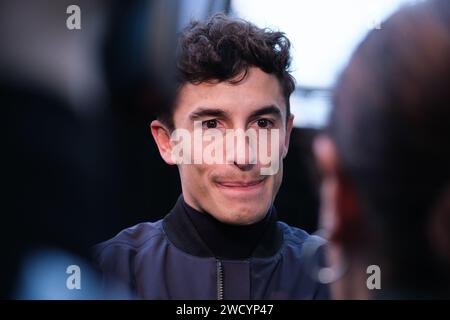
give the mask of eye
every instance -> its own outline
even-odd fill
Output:
[[[271,125],[273,124],[273,122],[267,119],[259,119],[258,121],[257,119],[257,124],[259,128],[266,128]]]
[[[210,129],[217,128],[218,124],[217,120],[213,119],[209,120],[207,120],[202,122],[202,126],[205,128]]]

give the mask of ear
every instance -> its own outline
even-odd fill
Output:
[[[283,152],[282,156],[283,160],[287,155],[289,147],[291,133],[293,128],[293,125],[294,115],[291,114],[288,118],[287,120],[286,133],[284,144]]]
[[[359,242],[362,228],[360,212],[358,204],[356,191],[352,183],[342,172],[339,166],[335,145],[331,139],[325,136],[320,136],[314,140],[313,148],[317,164],[322,174],[321,199],[321,212],[320,221],[321,227],[325,229],[329,235],[329,239],[339,244],[352,245]]]
[[[153,120],[150,126],[152,135],[156,143],[159,150],[161,156],[166,163],[170,165],[174,165],[175,164],[171,156],[172,149],[172,145],[170,137],[170,131],[163,123],[158,120]]]

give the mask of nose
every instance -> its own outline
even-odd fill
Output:
[[[235,161],[234,164],[237,167],[242,171],[251,171],[252,169],[255,165],[253,164],[247,163],[241,164]]]
[[[225,139],[226,141],[226,148],[225,152],[226,156],[226,163],[234,165],[242,171],[249,171],[253,169],[257,163],[257,138],[256,133],[250,132],[245,131],[244,127],[238,128],[228,132]]]
[[[256,141],[250,137],[248,137],[243,129],[241,129],[236,131],[236,143],[234,147],[234,159],[233,164],[237,167],[242,171],[249,171],[255,166],[256,162]]]

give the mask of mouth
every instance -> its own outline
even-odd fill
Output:
[[[217,181],[216,184],[219,188],[226,191],[236,192],[246,192],[257,191],[263,186],[265,179],[266,178],[260,178],[262,179],[247,181],[241,181],[237,180],[229,181]]]

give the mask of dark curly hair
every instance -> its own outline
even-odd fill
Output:
[[[295,88],[295,79],[291,76],[289,68],[291,63],[290,50],[290,42],[284,33],[260,28],[247,21],[229,17],[223,14],[215,14],[207,22],[193,21],[181,32],[177,50],[177,80],[179,89],[186,83],[198,84],[209,81],[215,81],[219,82],[226,81],[236,84],[243,80],[246,76],[250,67],[257,67],[267,73],[275,75],[280,82],[286,103],[287,116],[290,115],[289,97]],[[173,108],[160,112],[159,118],[173,130]]]

